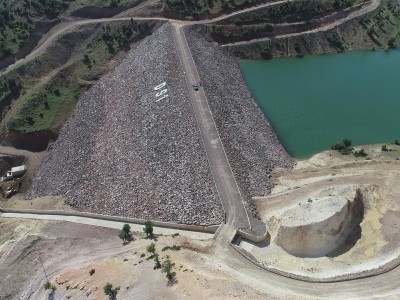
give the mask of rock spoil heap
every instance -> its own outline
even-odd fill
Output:
[[[223,52],[222,48],[211,43],[203,36],[193,29],[186,29],[186,35],[197,67],[218,129],[234,174],[241,188],[248,197],[259,196],[269,194],[272,186],[270,178],[270,173],[274,167],[291,167],[294,161],[286,152],[279,141],[273,129],[258,106],[247,88],[240,71],[234,58]]]
[[[74,115],[62,130],[58,139],[41,166],[32,188],[32,196],[55,195],[65,195],[67,203],[81,211],[201,225],[219,224],[223,219],[222,209],[215,189],[198,128],[188,95],[184,77],[177,54],[170,25],[165,24],[151,36],[147,38],[112,72],[104,77],[81,98]]]

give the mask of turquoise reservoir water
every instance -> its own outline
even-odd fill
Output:
[[[307,57],[300,59],[279,59],[268,61],[242,60],[239,64],[246,82],[255,97],[257,102],[264,112],[273,126],[285,148],[295,158],[305,158],[324,150],[329,149],[330,145],[340,141],[346,137],[351,139],[354,145],[377,143],[388,143],[400,138],[400,51],[395,50],[386,52],[353,52],[336,55]]]

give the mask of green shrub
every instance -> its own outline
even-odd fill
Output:
[[[145,228],[144,226],[143,230],[145,233],[147,238],[152,238],[153,236],[153,223],[149,220],[148,220],[144,222]]]
[[[113,289],[113,285],[109,283],[107,283],[103,288],[105,295],[112,296],[116,295],[117,293],[120,289],[120,287],[115,287],[117,288]]]
[[[364,149],[360,149],[359,151],[356,151],[353,153],[355,157],[365,157],[369,154],[365,153]]]
[[[396,48],[395,41],[395,37],[394,39],[393,37],[389,39],[387,45],[388,43],[388,47],[391,48]]]
[[[43,286],[45,290],[47,290],[51,288],[51,285],[49,281],[48,281],[43,285],[45,286]]]
[[[89,272],[90,277],[91,276],[95,273],[95,269],[91,269]]]
[[[162,251],[170,250],[173,251],[178,251],[182,248],[180,246],[174,245],[172,246],[164,246],[166,247],[162,248]]]
[[[342,155],[349,155],[353,149],[351,148],[352,142],[350,139],[346,138],[344,138],[341,143],[337,143],[331,146],[331,149],[339,151]]]
[[[270,49],[271,48],[262,48],[260,52],[260,55],[265,59],[272,59],[273,57],[273,55]]]
[[[172,272],[172,268],[173,268],[175,264],[171,262],[169,258],[167,258],[163,263],[161,266],[162,272],[165,273],[166,273],[166,278],[167,276],[168,280],[172,280],[175,277],[176,273],[174,272]]]
[[[341,150],[344,150],[346,148],[344,144],[342,143],[338,143],[331,146],[332,151],[333,150],[339,150],[337,151]]]

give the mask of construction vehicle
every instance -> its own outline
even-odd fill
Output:
[[[7,171],[6,175],[2,177],[1,176],[1,181],[6,181],[11,180],[15,178],[19,178],[20,177],[26,173],[27,169],[26,165],[22,165],[20,166],[14,167],[9,171]]]
[[[9,198],[15,194],[19,192],[21,185],[21,179],[19,178],[14,178],[12,181],[5,190],[4,192],[3,187],[2,185],[2,187],[3,197],[8,198]]]

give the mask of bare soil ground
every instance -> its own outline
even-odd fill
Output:
[[[398,259],[400,252],[398,245],[400,238],[398,231],[400,220],[400,203],[398,199],[400,188],[397,183],[400,177],[400,146],[394,145],[387,146],[393,151],[381,151],[381,145],[368,145],[363,147],[368,154],[369,159],[341,155],[333,151],[328,151],[318,154],[307,160],[298,162],[294,170],[281,172],[278,169],[275,173],[275,186],[270,196],[261,197],[256,200],[257,206],[263,221],[267,223],[272,236],[270,244],[252,244],[245,242],[241,245],[266,266],[295,274],[317,278],[329,278],[358,273],[369,270],[380,268]],[[351,249],[335,257],[305,258],[292,256],[274,243],[274,230],[280,226],[279,221],[288,209],[295,210],[299,208],[310,209],[324,198],[333,197],[352,199],[357,188],[361,188],[364,198],[364,217],[361,223],[361,236]],[[314,221],[312,217],[309,221],[310,225]]]
[[[134,241],[124,247],[117,236],[118,230],[64,222],[9,219],[1,218],[0,223],[0,280],[2,287],[0,291],[0,299],[52,299],[108,299],[103,292],[104,285],[108,282],[120,287],[117,299],[248,299],[265,299],[265,296],[225,272],[211,254],[213,250],[212,241],[192,241],[182,237],[160,236],[155,243],[162,262],[168,254],[175,265],[176,282],[170,284],[161,270],[153,270],[154,261],[145,259],[149,256],[145,249],[152,241],[143,239],[141,234],[134,234]],[[39,259],[39,254],[43,261],[49,280],[57,289],[53,292],[44,290],[43,285],[46,281]],[[182,246],[181,251],[160,251],[163,247],[174,244]],[[95,272],[91,277],[89,273],[92,268]],[[144,252],[146,257],[139,257]]]

